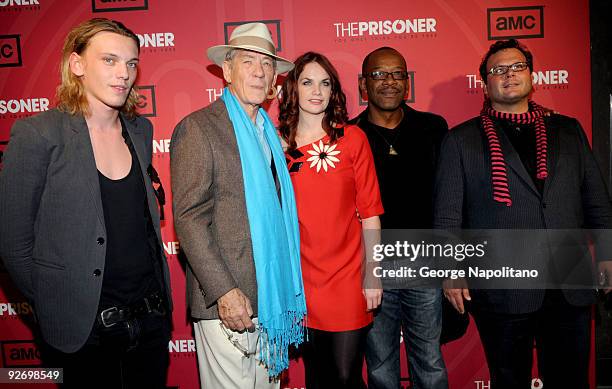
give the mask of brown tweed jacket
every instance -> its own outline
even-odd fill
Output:
[[[257,288],[240,157],[234,130],[223,100],[218,100],[207,107],[192,113],[183,119],[175,128],[170,145],[174,221],[181,248],[187,259],[187,305],[194,319],[218,319],[217,299],[236,286],[250,299],[255,315],[257,314]]]

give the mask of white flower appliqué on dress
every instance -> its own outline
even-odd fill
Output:
[[[331,146],[326,144],[319,140],[319,144],[314,143],[312,144],[313,150],[306,151],[312,156],[306,160],[311,163],[309,168],[313,168],[316,164],[316,168],[317,174],[320,170],[322,166],[326,173],[328,170],[328,166],[335,168],[335,163],[341,162],[336,156],[342,151],[335,150],[337,143]]]

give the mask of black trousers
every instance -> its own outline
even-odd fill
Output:
[[[491,378],[491,389],[530,389],[534,341],[537,352],[539,374],[546,389],[589,389],[588,371],[589,363],[591,306],[577,307],[568,304],[560,290],[547,290],[542,307],[536,312],[525,314],[501,314],[481,311],[472,306],[472,313],[476,323],[485,352]]]
[[[311,389],[365,389],[366,387],[363,381],[362,373],[365,350],[365,342],[367,333],[371,326],[351,331],[333,332],[325,331],[308,328],[308,340],[303,347],[303,356],[305,367],[305,374],[306,388]]]
[[[41,356],[44,367],[64,368],[64,384],[59,386],[65,389],[82,388],[129,389],[138,388],[165,389],[169,359],[168,344],[170,337],[170,324],[167,315],[158,313],[150,313],[145,316],[116,324],[109,328],[99,325],[95,326],[86,344],[75,353],[64,353],[41,341]]]

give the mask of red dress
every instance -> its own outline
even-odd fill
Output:
[[[366,302],[362,292],[362,227],[359,217],[364,219],[382,214],[383,210],[372,154],[365,134],[356,126],[345,126],[336,144],[330,145],[328,135],[318,141],[303,146],[286,154],[289,170],[294,188],[300,228],[301,260],[308,315],[307,327],[329,331],[347,331],[364,327],[372,321],[372,314],[367,312]]]

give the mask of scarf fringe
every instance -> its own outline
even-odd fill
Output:
[[[281,372],[289,367],[289,356],[288,349],[291,345],[296,346],[302,343],[305,335],[304,316],[306,308],[302,310],[286,312],[279,316],[276,316],[272,322],[268,322],[265,326],[260,325],[260,332],[259,345],[260,349],[259,356],[260,361],[266,366],[270,377],[277,377]]]

